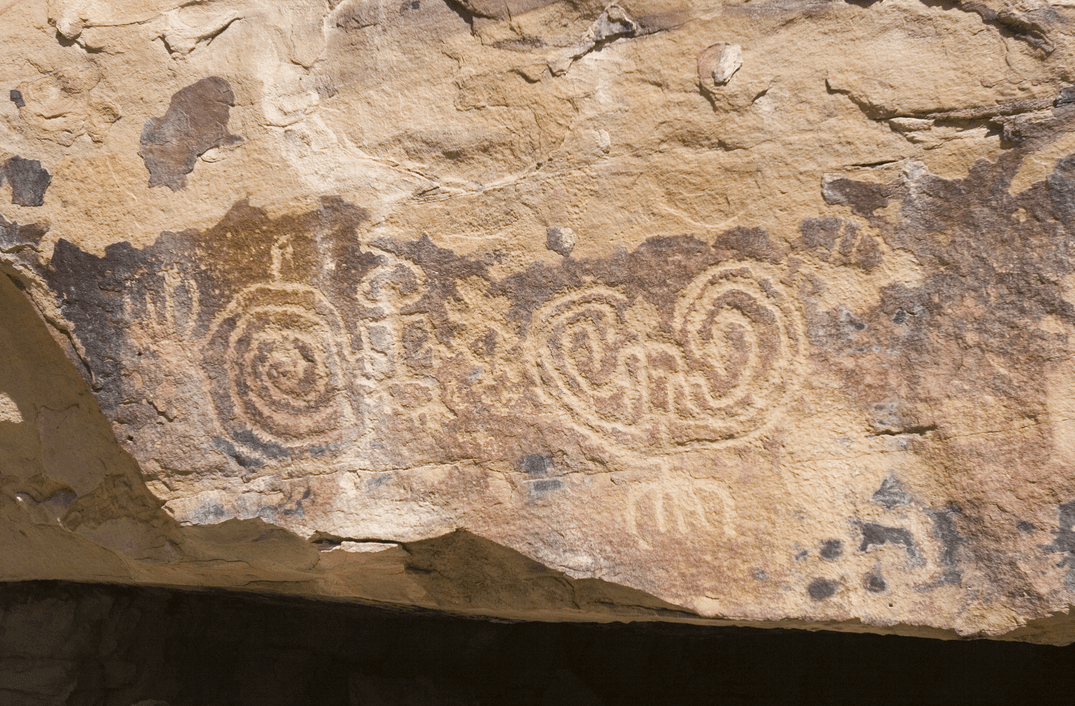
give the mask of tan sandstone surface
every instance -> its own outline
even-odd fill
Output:
[[[594,3],[540,0],[139,0],[0,0],[0,321],[0,581],[46,578],[234,588],[430,607],[505,618],[682,620],[1073,642],[1075,581],[1075,5],[1067,0],[656,2]]]

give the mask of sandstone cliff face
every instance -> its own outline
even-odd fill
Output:
[[[1075,601],[1075,104],[1072,9],[1065,3],[784,2],[595,4],[529,1],[70,1],[0,5],[0,80],[11,99],[0,106],[0,312],[0,509],[5,519],[0,579],[61,578],[235,587],[420,605],[511,617],[785,621],[889,631],[924,629],[1070,643],[1071,627],[1037,623]]]

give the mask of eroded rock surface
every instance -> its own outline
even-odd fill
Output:
[[[0,153],[33,195],[0,197],[0,266],[32,302],[87,383],[68,370],[52,391],[24,382],[59,351],[12,303],[9,381],[0,380],[0,435],[13,449],[0,473],[11,525],[70,539],[71,571],[33,560],[17,537],[3,578],[73,578],[232,586],[422,605],[513,617],[634,617],[820,624],[1071,641],[1061,624],[1044,623],[1075,600],[1074,513],[1075,144],[1068,6],[936,5],[916,2],[681,4],[258,2],[224,0],[206,5],[57,3],[5,9],[0,73],[12,97],[0,110]],[[466,575],[441,581],[463,557],[513,567],[499,598],[485,596]],[[533,598],[529,562],[572,586],[576,597]],[[416,560],[423,542],[440,542],[429,567]]]

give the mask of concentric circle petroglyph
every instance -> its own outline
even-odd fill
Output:
[[[780,283],[780,272],[754,263],[733,263],[710,268],[694,279],[678,296],[672,317],[673,337],[630,328],[627,312],[631,305],[617,290],[596,286],[556,299],[535,313],[530,336],[530,354],[545,394],[569,413],[574,426],[597,433],[604,439],[636,448],[657,448],[689,444],[718,445],[736,441],[766,427],[800,381],[804,341],[801,317],[796,303]]]
[[[642,358],[644,351],[638,344],[638,335],[629,330],[623,315],[629,303],[616,290],[594,287],[556,300],[534,314],[534,326],[531,333],[532,355],[545,390],[571,413],[575,422],[626,443],[641,433],[647,417]]]
[[[206,350],[206,365],[212,377],[213,398],[221,422],[233,439],[269,456],[331,447],[353,435],[358,423],[349,379],[346,329],[337,311],[318,290],[301,284],[275,283],[252,286],[237,296],[218,321],[210,335]]]
[[[765,426],[799,383],[804,343],[803,325],[797,303],[780,284],[782,272],[756,263],[712,267],[694,280],[680,295],[675,312],[676,336],[684,355],[685,366],[675,410],[678,424],[672,433],[676,441],[701,440],[717,441],[737,437]]]

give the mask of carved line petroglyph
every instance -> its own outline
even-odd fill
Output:
[[[692,448],[720,447],[755,435],[772,423],[800,380],[805,335],[797,303],[781,285],[782,269],[755,262],[728,262],[706,269],[682,289],[670,310],[652,315],[645,300],[632,301],[613,287],[594,285],[562,295],[537,311],[522,343],[523,358],[514,357],[507,332],[490,317],[485,328],[461,329],[451,342],[439,340],[422,300],[431,289],[424,268],[387,250],[372,247],[380,262],[336,304],[321,289],[284,275],[295,270],[292,235],[275,242],[266,281],[245,286],[211,322],[200,321],[202,303],[194,278],[175,267],[159,272],[138,316],[153,330],[200,347],[214,408],[225,438],[264,458],[340,452],[397,415],[416,413],[414,430],[431,422],[426,412],[453,404],[454,375],[468,376],[470,403],[486,392],[473,377],[499,370],[496,384],[514,390],[537,382],[539,394],[566,414],[571,426],[623,450],[654,456]],[[207,333],[194,333],[208,322]]]
[[[426,279],[420,269],[388,252],[378,251],[382,262],[362,279],[351,303],[361,312],[359,320],[348,321],[322,291],[309,285],[282,280],[285,260],[293,255],[286,237],[272,248],[271,281],[244,288],[218,317],[205,340],[205,368],[209,371],[217,415],[232,440],[261,456],[276,457],[341,450],[367,434],[370,415],[394,413],[391,389],[386,382],[425,386],[409,368],[405,337],[428,337],[429,325],[424,314],[409,311],[426,291]]]
[[[127,292],[124,297],[124,310],[134,326],[150,336],[151,340],[186,339],[192,335],[200,312],[200,294],[196,284],[175,266],[158,272],[159,286],[140,292]]]
[[[426,288],[425,276],[417,267],[385,251],[377,251],[383,262],[365,277],[357,293],[358,299],[374,313],[366,326],[359,329],[360,347],[363,352],[360,374],[368,380],[381,380],[403,377],[402,362],[403,351],[401,344],[408,326],[426,328],[425,316],[418,314],[407,314],[405,310],[420,299]]]
[[[670,535],[677,537],[692,535],[707,536],[715,527],[728,539],[737,536],[736,526],[738,519],[735,503],[729,491],[721,481],[713,479],[699,479],[684,477],[680,483],[668,487],[662,482],[669,478],[663,474],[655,481],[637,482],[631,486],[627,508],[627,520],[629,528],[643,547],[652,548],[657,535]],[[716,527],[713,518],[717,516],[721,519]]]
[[[530,354],[546,394],[570,413],[573,425],[625,446],[681,447],[686,444],[723,445],[763,430],[800,381],[804,341],[803,326],[798,308],[779,282],[779,271],[752,262],[718,265],[703,272],[682,291],[675,306],[672,337],[632,330],[627,319],[628,302],[622,294],[606,287],[594,287],[559,298],[536,313]]]
[[[206,347],[206,361],[211,372],[213,397],[221,421],[236,440],[251,445],[285,449],[289,452],[336,445],[361,426],[347,369],[354,364],[344,343],[348,336],[339,313],[318,289],[296,283],[279,282],[248,287],[233,300],[213,328]],[[254,439],[243,438],[253,433]]]

